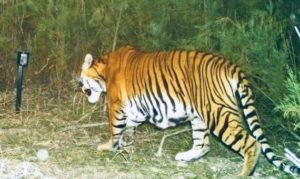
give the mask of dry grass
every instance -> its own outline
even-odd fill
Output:
[[[166,138],[162,151],[162,157],[155,156],[164,135],[183,130],[188,125],[173,129],[162,131],[146,124],[139,127],[135,136],[135,142],[122,150],[115,152],[104,152],[100,153],[96,151],[96,146],[108,140],[107,127],[107,115],[102,102],[96,105],[89,105],[82,94],[75,91],[70,87],[61,88],[49,87],[26,88],[23,92],[22,112],[15,114],[15,90],[0,91],[0,176],[8,178],[12,176],[16,178],[20,177],[19,173],[25,172],[25,178],[59,178],[63,177],[68,178],[218,178],[235,176],[241,171],[242,161],[240,157],[226,149],[212,138],[212,151],[205,157],[197,161],[185,163],[179,163],[174,160],[175,154],[180,151],[187,150],[191,144],[190,132],[186,132]],[[262,158],[254,178],[272,178],[268,175],[284,177],[289,177],[275,170]],[[36,152],[41,148],[49,150],[50,159],[43,163],[37,159]]]

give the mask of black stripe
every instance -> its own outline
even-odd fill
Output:
[[[219,136],[222,141],[222,137],[224,133],[227,129],[229,124],[229,118],[230,114],[229,113],[226,117],[222,127],[219,133]]]
[[[251,130],[253,134],[256,130],[260,129],[260,125],[259,124],[255,124],[252,130]]]
[[[203,129],[199,128],[201,129],[193,129],[193,131],[198,132],[203,132],[207,131],[207,128]]]
[[[258,118],[255,119],[248,125],[253,126],[254,124],[255,123],[259,123]]]
[[[161,102],[164,104],[165,108],[165,112],[167,113],[167,106],[168,108],[167,104],[163,98],[162,91],[161,92],[161,87],[158,81],[159,81],[157,77],[158,75],[158,74],[155,69],[156,68],[153,68],[155,81],[156,89],[158,96]],[[160,67],[160,71],[161,71],[161,67],[159,66]],[[158,56],[155,57],[158,58]]]
[[[275,155],[274,154],[270,160],[271,162],[272,160],[272,164],[274,161],[280,161],[278,157]]]
[[[239,71],[238,77],[239,75],[239,79],[237,85],[238,89],[241,87],[239,86],[245,82],[242,80],[247,80],[245,76],[243,78],[242,75],[244,73],[240,72]]]
[[[296,166],[291,166],[290,169],[290,171],[294,172],[292,173],[297,173],[299,176],[300,172],[300,168],[299,168]]]
[[[144,82],[146,96],[147,98],[150,103],[150,106],[148,103],[147,107],[150,112],[150,107],[152,109],[154,114],[153,115],[152,117],[155,119],[155,117],[156,117],[158,113],[154,107],[151,97],[152,96],[148,90],[150,89],[148,87],[147,89],[146,82]]]
[[[245,146],[248,140],[249,136],[249,134],[246,134],[243,145],[241,146]]]
[[[231,75],[234,76],[234,75],[237,71],[238,70],[238,66],[236,65],[230,64],[234,66],[233,71],[232,69]]]
[[[181,117],[179,118],[169,118],[168,120],[171,122],[175,123],[177,125],[182,123],[186,121],[187,117]]]
[[[243,99],[249,96],[249,90],[248,86],[244,85],[245,87],[243,91],[242,92],[242,93],[246,93],[241,95],[241,99]]]
[[[115,133],[111,134],[115,137],[115,136],[119,136],[122,135],[123,131],[122,131],[118,133]]]
[[[271,148],[267,148],[262,152],[267,155],[267,153],[271,153],[269,152],[273,153],[272,149]]]
[[[171,83],[172,86],[176,94],[176,95],[180,97],[182,102],[184,101],[184,99],[182,93],[183,90],[181,84],[180,86],[180,82],[178,78],[177,74],[175,74],[175,83]],[[186,108],[185,103],[183,103],[184,107],[184,109]]]
[[[119,146],[119,141],[118,141],[113,144],[113,148],[118,148]]]
[[[140,124],[144,123],[144,121],[130,120],[135,123]]]
[[[258,141],[262,141],[261,140],[265,139],[265,138],[264,134],[261,134],[257,139]]]
[[[149,116],[148,114],[145,118],[145,121],[149,121],[151,118],[150,114]]]
[[[167,81],[165,77],[165,75],[161,75],[162,80],[164,87],[166,90],[168,96],[172,105],[173,111],[175,111],[175,102],[171,95],[170,96],[169,86]]]
[[[143,110],[143,109],[139,108],[137,109],[139,113],[141,113],[144,117],[145,113]],[[141,104],[140,106],[142,106]]]
[[[174,66],[173,61],[175,60],[173,60],[176,53],[176,51],[173,51],[167,54],[169,55],[167,56],[168,60],[172,61],[169,63],[172,65],[168,65],[167,67],[168,75],[169,73],[171,78],[173,81],[175,76],[176,78],[176,76],[173,69],[174,69]]]
[[[91,68],[94,69],[98,76],[99,76],[104,82],[105,80],[104,76],[100,74],[94,66]]]
[[[149,114],[149,109],[150,111],[149,107],[149,103],[148,105],[146,98],[148,98],[144,95],[142,95],[140,99],[139,97],[140,103],[141,105],[143,110],[144,110],[146,114]]]
[[[115,119],[118,121],[122,121],[126,120],[126,117],[118,118],[116,117]]]
[[[157,121],[156,120],[156,118],[154,118],[155,120],[155,122],[162,122],[163,118],[162,117],[162,113],[160,109],[161,109],[160,107],[160,103],[158,99],[155,94],[153,89],[151,76],[149,76],[149,84],[151,85],[150,87],[150,91],[152,95],[152,97],[154,100],[156,104],[157,109],[155,110],[158,110],[160,115],[160,119]],[[151,65],[153,65],[152,68],[155,74],[155,70],[154,63]],[[157,82],[157,80],[154,81]],[[155,108],[155,106],[152,107]]]
[[[285,166],[283,163],[280,163],[279,169],[282,171],[284,170]]]
[[[247,119],[252,117],[257,116],[257,114],[255,110],[253,110],[253,111],[246,115],[246,117]]]
[[[112,124],[113,127],[121,129],[121,128],[125,128],[126,126],[126,124],[120,124],[116,125]]]
[[[191,112],[193,115],[194,111],[194,108],[191,108]]]
[[[208,120],[207,121],[206,123],[212,133],[214,131],[215,127],[214,119],[212,118],[210,117],[212,117],[211,114],[211,110],[210,106],[208,104],[209,107],[206,107],[207,111],[206,113],[207,117],[206,118],[204,113],[204,119]],[[202,99],[201,101],[203,101]]]
[[[178,65],[180,70],[184,77],[184,70],[180,62],[182,61],[182,58],[181,57],[184,52],[185,54],[185,51],[181,50],[180,52],[179,50],[178,61]]]
[[[254,141],[248,148],[247,146],[247,150],[246,148],[244,153],[246,154],[248,150],[252,148],[256,143],[256,141]]]
[[[250,102],[252,103],[248,103],[242,106],[243,109],[247,109],[249,106],[253,106],[254,108],[254,102]]]
[[[205,135],[203,136],[203,140],[204,139],[209,136],[209,133],[205,133]]]
[[[219,108],[218,106],[216,119],[221,119],[221,114],[223,113],[221,113],[224,107],[224,106],[221,105]],[[219,122],[222,120],[217,120],[217,125],[219,125]]]
[[[228,145],[232,147],[234,145],[240,140],[243,138],[243,135],[239,133],[242,131],[243,131],[243,129],[237,134],[236,133],[235,137],[234,141],[230,144]]]
[[[198,144],[194,146],[198,146],[202,148],[204,147],[204,144]]]
[[[156,123],[156,119],[155,121],[157,114],[158,116],[158,113],[155,107],[153,105],[152,107],[153,113],[153,117],[152,117]]]
[[[228,93],[225,86],[224,81],[225,80],[220,79],[221,80],[217,80],[219,85],[221,84],[222,87],[225,94],[232,104],[236,104],[235,103],[234,99],[232,99],[231,94]],[[218,56],[216,60],[215,58],[216,67],[217,66],[220,68],[226,64],[227,64],[227,61],[224,59],[219,57]],[[225,82],[229,83],[230,88],[231,87],[230,83],[228,79],[232,79],[231,78],[231,77],[229,78],[227,75],[227,73],[225,73],[225,77],[226,81]],[[217,70],[219,74],[222,71],[218,70]],[[221,64],[219,64],[219,62],[221,59]],[[221,77],[221,75],[217,75],[220,77]],[[220,78],[216,78],[218,79]]]

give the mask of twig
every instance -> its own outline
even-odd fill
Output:
[[[162,155],[162,150],[165,139],[168,137],[180,134],[186,132],[191,131],[191,129],[182,129],[184,130],[176,131],[176,132],[165,135],[163,137],[160,143],[158,150],[155,155],[157,157],[161,157]]]
[[[297,27],[295,25],[294,27],[296,32],[299,38],[300,38],[300,33]]]
[[[72,104],[73,112],[75,111],[75,106],[77,97],[77,93],[74,94],[76,95],[74,95]]]
[[[85,114],[81,117],[80,118],[80,119],[75,122],[78,123],[82,121],[94,113],[92,112],[90,112]]]
[[[116,26],[114,37],[112,49],[112,51],[114,51],[116,46],[117,36],[118,32],[121,19],[123,7],[121,5],[120,8],[119,13],[117,21]]]
[[[101,126],[108,125],[108,123],[95,123],[93,124],[78,125],[77,125],[65,127],[66,128],[61,129],[61,132],[66,132],[66,131],[79,129],[86,128],[96,127]]]
[[[118,151],[113,157],[111,160],[113,161],[119,154],[126,160],[127,163],[128,161],[128,160],[124,154],[123,155],[123,151]]]
[[[300,159],[292,152],[287,148],[285,148],[285,155],[287,158],[288,159],[292,162],[299,168],[300,166]]]
[[[35,71],[35,73],[33,74],[38,75],[43,71],[44,71],[44,70],[49,64],[50,58],[47,58],[46,63],[46,64],[42,66],[42,67],[39,71]]]
[[[270,101],[272,102],[272,105],[273,103],[276,107],[278,105],[271,97],[264,92],[261,88],[257,87],[254,88],[256,89],[262,94]],[[260,80],[264,82],[261,78]]]
[[[299,141],[300,141],[300,136],[299,136],[295,133],[291,131],[285,126],[282,124],[279,125],[294,137]]]

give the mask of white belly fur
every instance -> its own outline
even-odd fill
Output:
[[[154,116],[154,112],[153,108],[158,109],[158,107],[156,106],[151,106],[149,107],[150,111],[144,111],[145,115],[141,113],[141,107],[136,105],[136,103],[131,103],[128,100],[125,104],[124,110],[126,117],[127,115],[126,126],[129,127],[135,127],[144,122],[148,119],[149,122],[153,124],[157,127],[163,129],[176,126],[178,123],[176,122],[175,124],[174,120],[182,118],[186,118],[186,122],[187,121],[193,118],[194,114],[191,113],[191,107],[186,107],[186,110],[184,110],[184,106],[179,102],[175,102],[176,106],[174,111],[172,107],[171,109],[172,104],[167,103],[168,107],[165,107],[165,104],[160,104],[160,108],[159,109],[161,112]],[[165,102],[169,101],[164,98]]]

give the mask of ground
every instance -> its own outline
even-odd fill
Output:
[[[174,159],[177,152],[187,150],[191,145],[189,126],[184,125],[174,129],[160,130],[150,125],[146,124],[139,127],[134,137],[134,143],[117,152],[96,152],[97,144],[106,142],[108,138],[106,111],[102,101],[96,105],[89,105],[82,94],[69,88],[61,89],[53,89],[38,87],[24,90],[22,106],[22,110],[19,114],[14,111],[15,90],[0,91],[0,178],[176,178],[180,179],[187,178],[236,178],[241,171],[243,162],[241,157],[226,148],[211,136],[212,150],[201,159],[190,162],[178,162]],[[252,178],[295,178],[279,171],[270,164],[261,155],[258,167]],[[161,156],[156,156],[162,137],[182,130],[186,131],[176,135],[168,137],[163,144]],[[45,161],[40,161],[36,155],[39,149],[46,149],[50,157]],[[282,147],[277,150],[283,153]],[[296,142],[288,142],[294,146]]]

